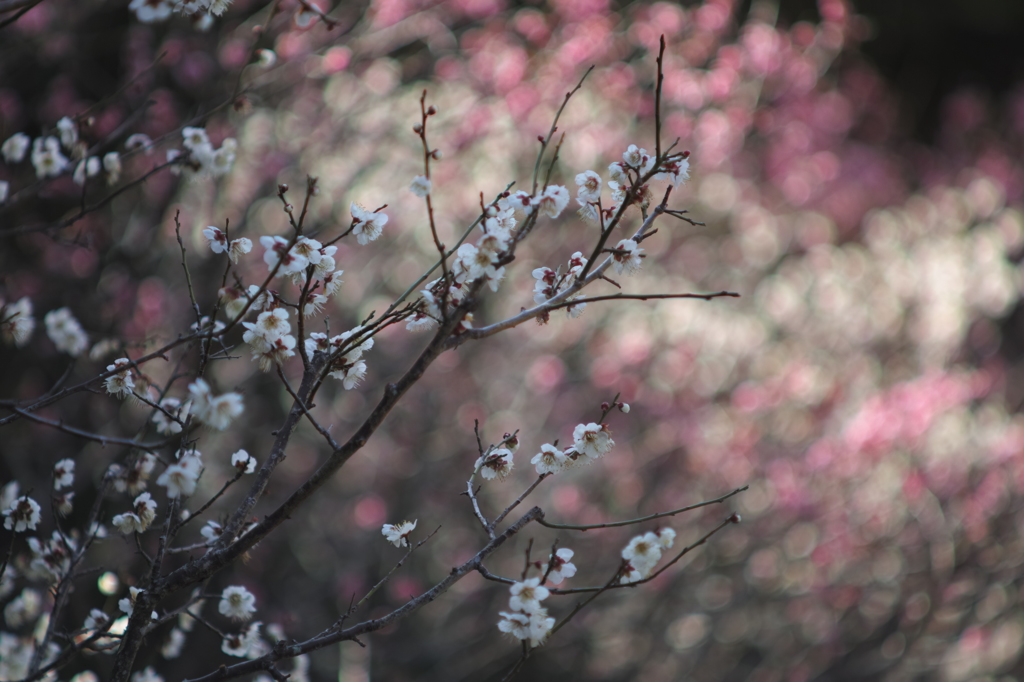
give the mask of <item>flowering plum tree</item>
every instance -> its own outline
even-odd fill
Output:
[[[1019,577],[1022,426],[1018,383],[1022,180],[1020,100],[963,88],[946,99],[928,143],[907,136],[902,101],[868,64],[857,46],[871,31],[845,0],[819,0],[815,19],[787,24],[786,3],[550,1],[540,5],[474,1],[69,3],[62,0],[0,0],[0,423],[0,482],[5,523],[0,678],[189,678],[248,673],[295,678],[501,679],[512,670],[534,679],[993,679],[1024,676]],[[751,487],[731,500],[744,522],[689,552],[731,514],[714,504],[677,519],[661,516]],[[712,304],[658,297],[668,292],[742,292]]]
[[[193,660],[191,679],[227,679],[257,672],[284,680],[279,663],[292,660],[293,675],[302,677],[310,653],[385,629],[439,598],[471,573],[509,587],[508,610],[489,615],[499,631],[522,643],[517,671],[535,650],[601,594],[651,581],[738,517],[734,513],[662,562],[677,535],[669,526],[637,536],[609,564],[599,586],[558,587],[576,574],[577,553],[554,542],[547,558],[534,559],[528,546],[520,576],[507,578],[488,569],[492,555],[532,524],[574,532],[656,523],[693,509],[724,502],[743,488],[713,499],[631,519],[579,525],[553,523],[539,505],[523,512],[516,509],[551,476],[565,477],[613,450],[609,414],[630,411],[618,395],[600,405],[600,416],[576,426],[569,446],[545,442],[531,461],[538,476],[498,514],[486,513],[481,483],[509,478],[520,442],[517,430],[488,445],[475,424],[476,463],[465,462],[467,508],[484,531],[476,550],[442,578],[381,616],[365,613],[371,599],[439,529],[416,536],[419,519],[381,526],[382,535],[407,553],[322,629],[294,634],[258,619],[257,595],[241,584],[211,593],[211,583],[312,503],[316,495],[375,437],[383,422],[443,354],[530,322],[546,323],[561,309],[574,319],[595,302],[736,297],[735,293],[634,293],[611,277],[640,273],[646,253],[639,245],[654,236],[658,219],[700,225],[672,205],[673,192],[689,178],[689,153],[663,142],[659,123],[651,152],[631,144],[609,168],[606,196],[600,174],[590,170],[576,174],[576,203],[589,234],[564,266],[534,268],[534,304],[509,317],[482,315],[482,303],[499,292],[526,239],[539,240],[562,220],[572,197],[568,188],[553,182],[563,141],[557,122],[582,82],[566,94],[547,133],[540,136],[532,178],[520,191],[511,180],[488,201],[480,194],[478,215],[459,234],[441,226],[434,200],[435,166],[442,153],[428,142],[428,127],[437,110],[422,93],[414,131],[422,146],[423,174],[409,179],[408,191],[423,201],[435,262],[416,277],[405,267],[406,289],[341,333],[331,332],[331,300],[347,293],[339,265],[360,270],[359,250],[387,240],[388,205],[372,210],[352,202],[347,227],[313,219],[322,188],[317,177],[308,176],[295,206],[288,183],[277,184],[284,235],[254,235],[262,249],[262,270],[252,241],[230,219],[199,229],[195,240],[181,226],[189,207],[176,208],[172,220],[190,326],[168,339],[155,334],[141,343],[117,336],[96,343],[68,306],[45,313],[45,335],[58,353],[96,363],[111,355],[113,362],[97,372],[68,363],[64,376],[37,395],[6,399],[0,426],[31,424],[102,446],[101,456],[63,457],[54,466],[48,493],[17,478],[3,488],[4,525],[10,539],[0,568],[4,595],[17,595],[5,608],[3,679],[45,679],[83,666],[83,655],[108,654],[97,666],[111,680],[161,679],[162,664],[136,671],[158,636],[161,659],[176,660],[190,641],[212,633],[223,655],[247,660],[229,665]],[[134,178],[128,177],[120,152],[110,150],[123,137],[124,156],[149,153],[158,143],[126,122],[92,145],[82,139],[93,122],[80,116],[58,120],[55,135],[12,134],[3,145],[9,165],[30,163],[37,180],[4,196],[16,208],[68,175],[83,193],[76,215],[56,224],[12,228],[6,236],[61,230],[89,217],[163,169],[196,187],[233,173],[240,144],[231,136],[215,147],[205,127],[182,126],[181,144]],[[358,391],[370,370],[370,350],[396,325],[431,336],[402,363],[393,358],[398,373],[350,434],[341,436],[318,403],[335,380],[341,392]],[[293,436],[304,427],[317,436],[318,461],[279,503],[264,501],[294,451]],[[289,404],[266,442],[219,457],[210,453],[228,444],[233,430],[259,429],[258,402],[282,399]],[[2,306],[3,336],[17,348],[30,348],[36,338],[33,296],[23,295]],[[124,406],[119,424],[80,427],[70,406],[87,391]],[[246,366],[245,356],[279,384],[268,384],[255,374],[231,391],[228,365]],[[228,9],[226,4],[179,3],[175,8],[205,24]],[[133,3],[130,8],[144,24],[171,18],[168,3]],[[88,190],[100,173],[114,189],[90,206]],[[77,596],[94,573],[100,572],[99,599]],[[656,110],[660,110],[665,40],[657,58]],[[548,607],[555,597],[582,598],[567,610]],[[77,464],[92,478],[88,492],[75,482]],[[215,600],[219,614],[243,627],[211,618],[204,605]],[[93,498],[87,513],[76,513],[76,495]],[[295,16],[310,12],[331,23],[315,6],[303,3]],[[46,522],[36,497],[52,501]],[[248,475],[253,479],[241,496],[232,494]],[[590,293],[595,287],[610,285],[623,291]],[[74,679],[96,675],[90,666]],[[264,50],[258,64],[272,65]]]

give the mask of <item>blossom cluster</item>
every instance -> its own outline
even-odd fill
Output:
[[[175,148],[167,151],[166,158],[168,162],[175,162],[171,172],[185,173],[187,177],[196,178],[206,175],[217,177],[227,174],[233,167],[238,146],[235,138],[225,138],[220,147],[215,150],[204,128],[186,127],[182,131],[184,152]]]
[[[563,450],[551,444],[543,444],[539,453],[532,458],[531,462],[535,467],[538,474],[553,474],[577,465],[589,463],[604,456],[615,444],[611,437],[611,432],[606,424],[589,423],[576,425],[573,435],[574,441],[573,445]]]
[[[576,284],[578,277],[582,272],[588,261],[581,252],[577,251],[570,258],[564,273],[545,267],[535,268],[531,274],[535,280],[534,289],[534,303],[543,304]],[[567,307],[566,311],[569,317],[575,318],[581,316],[587,304],[581,302]],[[574,297],[567,299],[571,301]]]
[[[674,530],[666,527],[656,533],[650,532],[632,538],[622,552],[622,557],[627,563],[623,570],[623,574],[620,580],[622,584],[636,582],[649,577],[660,560],[664,550],[672,547],[676,534]]]
[[[58,350],[65,352],[74,357],[78,356],[88,347],[88,339],[81,325],[67,307],[48,312],[44,317],[44,322],[47,334]]]
[[[432,282],[422,291],[413,313],[407,321],[407,330],[418,331],[433,329],[444,316],[439,301],[443,296],[451,307],[461,302],[473,283],[482,279],[492,291],[496,291],[505,275],[505,267],[499,264],[510,248],[516,238],[517,212],[529,215],[535,212],[556,219],[568,204],[569,192],[564,186],[550,185],[534,196],[522,191],[500,197],[497,202],[487,207],[480,226],[483,233],[475,243],[465,242],[457,248],[451,268],[451,280],[447,284],[447,292],[441,279]],[[429,182],[421,176],[414,181],[411,190],[419,196],[426,196],[430,189]],[[463,329],[471,324],[472,317],[467,315]]]
[[[281,364],[288,358],[293,356],[297,340],[291,333],[288,310],[280,307],[260,313],[255,323],[242,323],[247,330],[242,338],[250,347],[254,359],[262,371],[269,371],[273,366]]]
[[[131,464],[125,467],[118,464],[112,464],[108,470],[108,475],[112,478],[115,488],[119,492],[127,492],[136,496],[147,489],[149,479],[155,467],[157,459],[152,453],[143,453]]]
[[[157,506],[150,493],[146,492],[138,496],[133,502],[133,511],[117,515],[112,519],[112,523],[122,534],[129,534],[135,532],[144,532],[155,519]],[[169,493],[170,498],[176,496]],[[166,485],[166,482],[161,484]]]
[[[215,429],[222,431],[228,428],[233,421],[244,411],[244,407],[241,395],[235,392],[231,392],[216,396],[207,382],[200,378],[188,386],[191,399],[191,414],[198,420]]]
[[[544,643],[555,624],[555,619],[549,616],[546,608],[541,606],[541,602],[549,597],[550,591],[541,584],[541,579],[537,577],[514,583],[510,589],[509,612],[500,612],[498,626],[500,630],[519,640],[529,641],[531,647],[537,647]]]
[[[173,435],[179,433],[183,430],[184,420],[188,417],[192,403],[187,399],[183,404],[180,399],[172,397],[166,397],[159,402],[160,409],[154,412],[152,419],[158,433],[165,435]]]
[[[179,450],[175,456],[175,462],[166,468],[157,480],[157,485],[164,486],[167,490],[167,496],[171,499],[191,495],[195,492],[199,477],[203,469],[203,465],[200,451],[192,450],[185,452]]]
[[[365,329],[361,325],[328,339],[327,335],[322,333],[311,333],[304,345],[309,355],[319,352],[328,355],[328,375],[340,381],[346,390],[354,389],[365,376],[367,366],[361,355],[374,346],[374,338],[364,335]]]
[[[16,133],[0,145],[0,154],[8,165],[22,162],[26,157],[30,159],[38,179],[58,177],[74,165],[73,179],[79,186],[84,185],[87,179],[106,172],[108,185],[118,183],[122,169],[120,154],[112,150],[101,156],[87,156],[88,146],[79,137],[78,123],[66,115],[56,123],[56,135],[47,135],[33,139],[23,132]],[[0,181],[0,203],[6,201],[10,189],[8,181]]]
[[[71,556],[77,549],[77,543],[73,535],[65,535],[57,531],[53,531],[48,541],[33,537],[25,538],[31,553],[31,558],[26,575],[29,579],[38,579],[51,584],[56,582],[65,576],[70,566]]]
[[[252,241],[246,238],[240,238],[229,241],[227,235],[217,227],[213,226],[209,226],[203,230],[204,237],[208,240],[210,248],[215,253],[227,253],[232,263],[237,264],[240,257],[250,252],[252,248]]]
[[[155,23],[168,20],[175,10],[187,16],[200,15],[196,26],[201,30],[208,30],[212,24],[212,16],[219,17],[225,13],[231,4],[232,0],[133,0],[129,5],[129,10],[135,13],[138,20],[143,23]]]

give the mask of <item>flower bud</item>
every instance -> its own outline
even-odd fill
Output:
[[[274,51],[267,49],[259,49],[256,53],[258,65],[265,68],[269,68],[275,64],[277,60],[277,56]]]

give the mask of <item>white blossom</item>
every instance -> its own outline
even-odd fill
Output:
[[[95,177],[100,172],[101,164],[99,157],[90,157],[79,162],[73,174],[73,181],[80,186],[84,185],[87,177]]]
[[[358,204],[352,203],[349,208],[353,219],[352,231],[355,235],[359,244],[364,245],[380,237],[384,226],[388,221],[388,216],[381,212],[370,212]]]
[[[659,543],[664,549],[668,549],[672,547],[677,533],[671,527],[664,527],[657,533]]]
[[[386,539],[397,547],[405,546],[409,546],[409,542],[408,537],[416,527],[418,520],[412,521],[405,521],[398,524],[384,524],[382,528],[382,533]]]
[[[169,397],[163,399],[159,404],[165,411],[155,411],[152,418],[158,433],[165,435],[172,435],[182,432],[182,423],[187,418],[191,405],[191,401],[186,401],[184,406],[178,398]],[[171,419],[168,415],[173,415],[177,420]]]
[[[132,615],[135,603],[138,596],[143,590],[132,585],[129,589],[129,596],[121,599],[118,603],[119,609],[129,617]]]
[[[102,159],[103,168],[108,173],[108,184],[114,184],[118,182],[122,170],[122,166],[120,156],[115,150],[104,155]]]
[[[546,588],[540,585],[540,578],[531,578],[520,582],[514,583],[510,588],[510,598],[509,605],[513,610],[529,612],[540,607],[540,602],[544,600],[550,595],[550,591]]]
[[[223,253],[227,251],[228,247],[228,240],[226,234],[218,228],[214,226],[209,226],[203,230],[203,236],[207,239],[210,249],[215,253]]]
[[[178,160],[182,158],[182,152],[177,149],[169,149],[166,153],[166,161],[170,164],[172,164],[170,168],[172,174],[178,175],[181,174],[183,167],[181,161]]]
[[[134,673],[131,678],[131,682],[164,682],[164,678],[157,673],[152,666],[148,666],[141,671]]]
[[[241,256],[250,252],[252,248],[252,242],[247,238],[239,238],[231,241],[228,250],[228,255],[231,262],[237,264]]]
[[[131,372],[131,361],[127,358],[119,358],[112,364],[107,366],[107,371],[119,370],[105,380],[105,389],[109,394],[123,398],[133,395],[135,384]]]
[[[246,657],[254,647],[258,646],[259,641],[259,629],[262,624],[259,620],[249,625],[245,632],[226,636],[222,642],[222,652],[229,655],[239,657]]]
[[[638,247],[637,242],[631,239],[623,239],[615,247],[615,251],[612,256],[612,266],[617,273],[631,275],[637,273],[640,269],[644,251]]]
[[[510,207],[517,211],[521,211],[529,215],[535,210],[537,201],[531,195],[524,191],[520,190],[508,197],[507,202]]]
[[[121,514],[115,515],[112,520],[112,524],[122,533],[126,535],[137,532],[144,532],[145,526],[141,519],[134,512],[128,512]]]
[[[84,621],[83,628],[90,631],[104,629],[110,618],[105,612],[94,607]]]
[[[498,625],[499,629],[517,639],[530,641],[530,646],[534,647],[542,645],[555,625],[555,619],[548,616],[547,610],[538,606],[529,613],[515,612],[499,612],[500,618]]]
[[[543,444],[540,449],[540,452],[532,458],[531,463],[535,465],[538,474],[552,473],[556,473],[563,470],[570,463],[566,455],[558,448],[550,444]]]
[[[244,410],[241,394],[233,392],[214,397],[208,384],[202,379],[198,379],[188,386],[192,402],[192,412],[196,418],[211,427],[218,430],[225,430]]]
[[[565,308],[568,317],[575,319],[582,315],[587,305],[587,302],[577,302],[570,305]],[[581,297],[578,296],[574,296],[566,299],[566,302],[571,302]]]
[[[133,503],[135,511],[143,523],[144,527],[148,527],[155,519],[156,515],[157,505],[148,492],[145,492],[136,497]]]
[[[133,0],[129,5],[129,10],[135,12],[137,19],[143,23],[153,23],[166,20],[170,17],[172,10],[171,4],[166,0]]]
[[[205,169],[210,171],[215,177],[223,176],[230,172],[236,159],[236,155],[232,149],[226,146],[222,146],[212,154],[207,164]]]
[[[551,185],[546,188],[543,193],[536,198],[536,203],[539,208],[540,212],[545,214],[551,218],[557,218],[568,204],[570,197],[568,189],[563,186]]]
[[[677,186],[686,182],[689,178],[689,162],[687,158],[671,160],[665,162],[660,166],[661,172],[654,176],[654,179],[663,179],[668,180],[673,187]]]
[[[217,522],[209,519],[200,531],[202,536],[206,539],[206,544],[211,545],[215,544],[222,534],[223,530],[222,526]]]
[[[65,149],[71,150],[78,140],[78,129],[76,124],[69,116],[64,116],[57,122],[56,126],[59,132],[61,143]]]
[[[47,335],[59,350],[76,357],[82,353],[88,345],[88,339],[84,331],[67,307],[48,312],[44,318]]]
[[[649,155],[645,149],[639,148],[635,145],[630,145],[627,150],[622,156],[624,163],[628,166],[639,171],[641,175],[647,173],[653,166],[654,162],[654,158]]]
[[[499,618],[498,627],[500,631],[510,634],[514,638],[522,640],[529,639],[530,635],[530,616],[526,614],[518,612],[499,612],[500,620]]]
[[[34,537],[25,538],[32,554],[28,575],[33,578],[45,579],[51,583],[56,583],[65,576],[70,567],[71,556],[77,548],[74,538],[55,530],[48,542],[44,542]]]
[[[62,459],[55,464],[53,472],[54,477],[53,486],[55,490],[60,490],[63,488],[73,486],[74,478],[75,464],[74,460],[68,459]]]
[[[249,620],[256,611],[255,602],[255,596],[245,588],[241,586],[229,586],[223,590],[218,608],[220,613],[235,620]]]
[[[205,148],[211,146],[210,141],[205,129],[196,127],[186,127],[182,129],[183,145],[187,148],[192,151],[200,150]]]
[[[46,137],[33,140],[32,162],[38,178],[56,177],[62,174],[69,164],[69,160],[61,153],[59,141],[54,137]]]
[[[415,177],[410,186],[410,191],[418,197],[424,198],[430,194],[432,189],[432,182],[425,176],[420,175]]]
[[[147,155],[152,151],[153,141],[149,136],[142,133],[135,133],[128,137],[124,145],[125,149],[131,151],[142,149]]]
[[[307,295],[302,307],[302,312],[304,317],[308,317],[319,313],[322,308],[329,300],[327,296],[310,291]]]
[[[600,198],[602,182],[600,176],[594,171],[589,170],[576,176],[575,181],[578,186],[577,197],[582,203],[598,202]]]
[[[231,458],[231,464],[239,473],[250,474],[254,472],[257,462],[255,458],[248,454],[246,450],[242,449],[234,453]]]
[[[19,132],[7,139],[0,148],[0,152],[7,163],[17,163],[22,161],[25,157],[31,142],[31,138],[23,132]]]
[[[4,526],[6,530],[13,530],[16,534],[27,530],[35,530],[40,520],[41,507],[33,498],[22,496],[14,500],[9,507],[1,513],[5,517]]]
[[[277,56],[274,51],[267,49],[259,49],[256,54],[257,58],[257,62],[259,66],[266,68],[272,67],[277,62]]]
[[[198,479],[203,467],[198,453],[182,455],[177,462],[167,467],[155,483],[167,488],[167,497],[172,498],[192,495],[195,491]]]
[[[577,570],[574,564],[570,563],[575,551],[568,548],[559,548],[554,555],[549,556],[549,564],[552,568],[548,575],[548,580],[553,584],[558,585],[566,578],[570,578],[574,576]]]
[[[608,185],[613,202],[620,203],[624,201],[626,197],[626,192],[628,188],[628,183],[621,184],[615,181],[609,181]]]
[[[309,264],[307,259],[288,248],[288,241],[281,237],[262,236],[259,241],[265,249],[264,260],[268,266],[268,270],[272,271],[281,261],[276,274],[282,276],[302,272]]]
[[[622,558],[628,562],[632,570],[620,580],[624,583],[636,581],[648,577],[657,563],[661,558],[663,547],[657,534],[649,532],[633,538],[622,551]]]
[[[3,612],[7,627],[18,628],[24,624],[35,620],[40,613],[42,602],[39,592],[30,588],[26,588],[5,606]]]
[[[574,432],[574,449],[579,456],[594,459],[602,457],[614,446],[610,431],[606,425],[594,423],[576,425]]]
[[[437,326],[442,316],[440,309],[434,296],[429,290],[421,290],[422,303],[418,310],[409,318],[405,328],[411,331],[423,331],[431,329]]]
[[[513,452],[507,448],[496,448],[484,456],[481,456],[476,462],[475,467],[485,479],[492,479],[496,478],[504,479],[510,472],[513,467]]]
[[[332,272],[326,273],[321,277],[325,295],[331,296],[340,291],[340,285],[344,282],[339,277],[345,272],[342,270],[336,270]]]

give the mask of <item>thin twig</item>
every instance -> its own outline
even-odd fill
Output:
[[[634,525],[656,519],[675,515],[703,507],[721,503],[742,492],[748,490],[749,486],[744,486],[720,497],[666,512],[660,512],[639,518],[623,521],[586,525],[559,524],[548,522],[542,519],[537,522],[544,526],[555,529],[587,531],[587,530]]]
[[[633,587],[649,582],[655,579],[662,573],[677,562],[688,553],[704,544],[713,536],[727,526],[741,522],[739,515],[733,514],[694,543],[685,547],[672,559],[655,572],[644,578],[633,582],[621,583],[607,587],[590,587],[565,589],[549,588],[552,594],[562,595],[583,593]]]
[[[173,438],[155,442],[140,442],[135,440],[111,436],[105,436],[69,426],[59,421],[50,420],[15,406],[6,406],[16,414],[37,423],[52,427],[63,432],[100,443],[104,445],[121,445],[149,452],[155,451],[169,445],[175,440]]]
[[[499,523],[512,511],[530,494],[536,489],[545,478],[549,477],[553,474],[549,472],[542,474],[511,504],[491,522],[490,527],[492,530]]]

